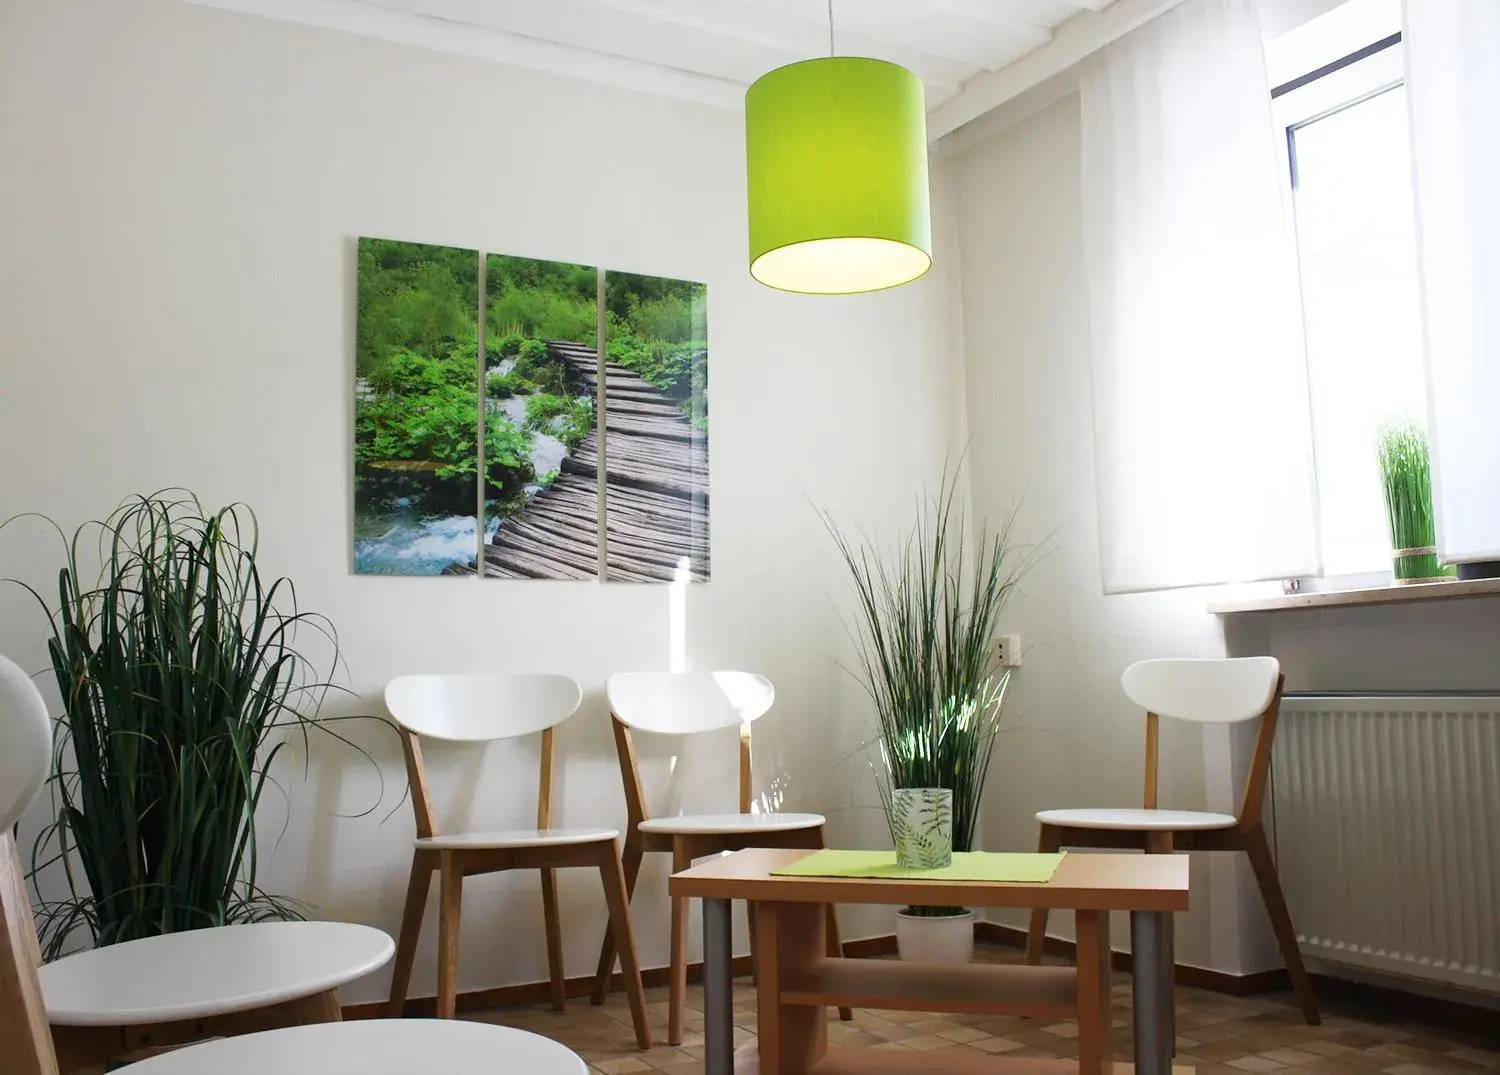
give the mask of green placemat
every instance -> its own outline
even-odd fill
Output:
[[[955,852],[950,866],[931,870],[909,869],[896,866],[895,851],[820,850],[787,866],[771,871],[777,876],[1034,883],[1048,883],[1067,852],[1035,853]]]

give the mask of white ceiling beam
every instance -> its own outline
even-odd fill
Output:
[[[1051,42],[1023,56],[1001,70],[980,74],[968,80],[959,93],[936,108],[928,115],[928,138],[935,141],[1034,87],[1067,71],[1088,56],[1180,4],[1184,0],[1115,0],[1100,11],[1081,14],[1065,22],[1055,33]]]
[[[185,0],[199,5],[328,29],[566,76],[735,109],[743,104],[744,86],[739,82],[549,42],[525,36],[374,5],[357,0]]]
[[[753,41],[785,50],[790,54],[782,62],[827,55],[829,35],[822,4],[816,6],[816,18],[802,17],[781,5],[766,4],[763,0],[729,0],[707,5],[700,0],[585,0],[597,6],[649,17],[667,24],[689,28],[736,41]],[[870,22],[866,9],[854,8],[847,16],[835,5],[835,44],[839,55],[870,55],[900,63],[931,83],[962,82],[979,66],[965,57],[937,51],[898,35],[881,34]]]

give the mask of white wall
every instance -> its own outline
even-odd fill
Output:
[[[775,680],[779,703],[758,729],[757,779],[790,807],[827,810],[834,838],[849,845],[882,839],[869,776],[853,756],[867,729],[863,697],[830,660],[848,647],[839,616],[848,607],[842,569],[813,509],[825,505],[880,532],[907,521],[918,491],[963,439],[955,278],[942,173],[937,173],[938,268],[920,283],[886,294],[840,299],[785,296],[754,286],[746,272],[741,118],[735,113],[164,0],[0,2],[0,451],[8,461],[0,512],[45,511],[68,529],[137,492],[187,485],[213,505],[243,499],[260,514],[263,567],[295,578],[305,607],[327,613],[339,628],[354,697],[337,711],[373,712],[386,679],[413,670],[539,669],[565,672],[585,683],[587,703],[560,736],[560,825],[621,825],[624,809],[600,691],[609,672],[667,666],[667,589],[649,586],[352,577],[349,524],[354,236],[391,236],[707,280],[710,289],[714,581],[688,595],[689,667],[749,667]],[[289,766],[290,823],[261,875],[268,888],[309,901],[320,915],[397,926],[413,826],[393,738],[354,731],[379,757],[379,773],[346,752],[318,750],[308,781]],[[542,980],[544,960],[534,877],[471,881],[461,987]],[[500,744],[478,753],[432,748],[427,761],[447,824],[524,826],[534,811],[535,747]],[[733,735],[682,751],[659,742],[646,749],[649,789],[661,803],[730,808],[735,769]],[[574,871],[563,884],[568,973],[592,972],[604,917],[595,881]],[[0,532],[2,572],[50,584],[59,553],[36,527]],[[42,622],[14,590],[0,596],[0,651],[43,669]],[[666,963],[665,864],[650,865],[634,905],[646,965]],[[432,992],[435,925],[429,918],[412,993]],[[880,911],[845,916],[850,936],[889,931]],[[350,989],[347,1000],[382,996],[384,975]],[[282,813],[267,805],[268,851]]]

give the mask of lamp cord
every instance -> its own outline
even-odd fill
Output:
[[[827,9],[829,36],[829,55],[831,58],[835,56],[834,25],[833,16],[833,0],[828,0],[827,5]]]

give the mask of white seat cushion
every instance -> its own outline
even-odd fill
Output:
[[[666,818],[650,818],[639,825],[640,832],[677,835],[686,834],[781,832],[818,828],[826,823],[822,815],[806,813],[779,813],[745,814],[725,814],[686,815]]]
[[[394,941],[380,930],[350,923],[310,922],[272,922],[199,929],[144,938],[78,952],[38,968],[49,1022],[60,1025],[116,1027],[212,1017],[283,1003],[348,984],[386,964],[394,952]],[[10,1048],[0,1042],[0,1056]]]
[[[588,1066],[575,1052],[540,1035],[486,1023],[427,1019],[366,1020],[298,1026],[208,1041],[142,1060],[130,1067],[142,1075],[328,1075],[354,1072],[363,1075],[403,1075],[440,1071],[445,1075],[500,1075],[517,1072],[526,1075],[588,1075]]]
[[[497,849],[575,845],[616,840],[620,834],[615,829],[547,829],[543,830],[521,830],[480,833],[464,833],[441,835],[428,838],[417,838],[414,842],[417,848],[427,850],[452,850]]]
[[[1080,828],[1144,831],[1179,830],[1209,830],[1231,828],[1238,822],[1235,817],[1221,813],[1151,809],[1068,809],[1043,811],[1036,814],[1037,821],[1047,824]]]

